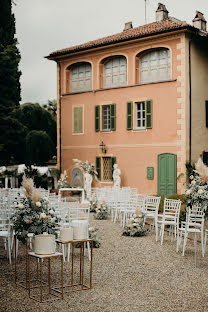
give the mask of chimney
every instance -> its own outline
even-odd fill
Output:
[[[168,19],[168,13],[169,13],[166,8],[166,6],[161,3],[158,3],[158,8],[156,12],[156,21],[159,22],[163,21],[167,19]]]
[[[206,23],[207,23],[204,17],[203,13],[202,13],[198,11],[196,11],[196,13],[195,17],[192,22],[193,22],[193,26],[201,30],[206,31]]]
[[[125,23],[125,27],[124,27],[123,31],[129,30],[129,29],[133,28],[132,21],[131,22],[127,22]]]

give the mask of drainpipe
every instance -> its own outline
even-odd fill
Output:
[[[61,67],[60,63],[57,62],[59,70],[59,164],[60,172],[61,174],[62,167],[61,162],[62,158],[61,149]]]
[[[196,38],[198,34],[198,29],[195,34],[189,41],[189,120],[190,124],[189,129],[189,162],[191,165],[192,155],[192,83],[191,66],[191,44],[195,38]]]

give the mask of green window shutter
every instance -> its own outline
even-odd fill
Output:
[[[96,157],[96,170],[98,174],[97,176],[100,181],[101,177],[101,157]]]
[[[127,102],[127,130],[131,130],[133,127],[133,102]]]
[[[98,105],[96,106],[95,107],[95,131],[98,132],[100,131],[100,106]]]
[[[111,180],[113,180],[113,174],[114,168],[114,164],[116,164],[116,157],[111,157],[111,169],[112,175],[111,176]]]
[[[116,104],[111,104],[110,107],[110,126],[112,131],[115,131],[116,129]]]
[[[206,116],[205,114],[206,118],[206,126],[208,129],[208,101],[205,101],[205,106]]]
[[[83,133],[83,107],[74,107],[74,116],[73,116],[74,118],[73,133]]]
[[[152,127],[152,100],[147,100],[146,103],[146,127],[147,129],[151,129]]]

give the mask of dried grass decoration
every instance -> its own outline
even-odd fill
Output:
[[[19,194],[18,198],[16,198],[15,203],[16,204],[15,211],[12,217],[13,224],[15,232],[17,238],[25,244],[28,233],[32,233],[36,235],[41,234],[45,232],[49,234],[56,234],[57,222],[58,224],[59,219],[55,216],[55,212],[54,208],[49,208],[49,202],[47,197],[43,198],[40,191],[34,187],[33,179],[28,179],[24,175],[22,185],[25,190],[25,194]]]
[[[145,236],[148,232],[145,228],[143,224],[143,216],[137,209],[135,213],[129,220],[129,223],[125,226],[123,231],[122,234],[123,236],[127,236],[136,237]]]
[[[203,162],[201,158],[199,158],[195,165],[195,169],[197,169],[194,171],[198,174],[201,179],[203,184],[207,183],[208,181],[208,168]]]

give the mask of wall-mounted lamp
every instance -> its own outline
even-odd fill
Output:
[[[106,146],[103,141],[102,141],[100,145],[99,145],[101,150],[105,155],[107,151]]]

